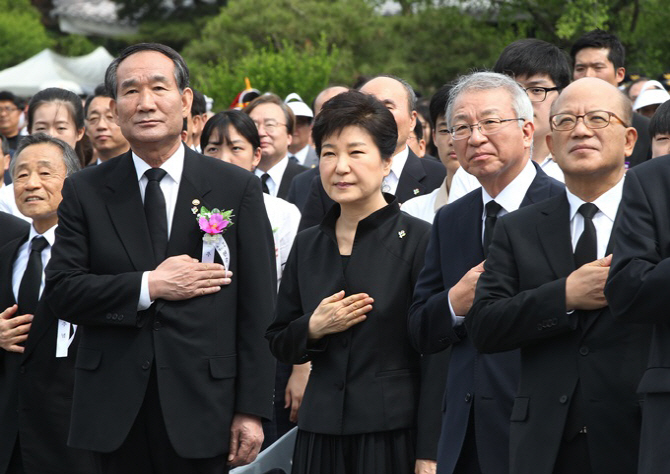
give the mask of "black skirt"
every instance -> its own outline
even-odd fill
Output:
[[[415,458],[416,432],[413,428],[399,430],[349,435],[327,435],[298,430],[293,460],[292,474],[414,474]]]

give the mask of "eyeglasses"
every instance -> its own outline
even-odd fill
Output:
[[[597,110],[599,111],[592,111],[582,115],[577,115],[565,113],[563,114],[557,114],[550,117],[550,122],[552,130],[561,131],[569,131],[574,129],[577,125],[578,119],[582,118],[585,126],[590,129],[599,129],[607,127],[610,123],[612,118],[616,119],[625,127],[629,126],[620,118],[612,112]]]
[[[264,131],[271,133],[275,132],[278,127],[282,126],[286,126],[286,124],[284,123],[280,123],[273,120],[268,120],[264,122],[260,122],[254,121],[254,122],[258,130],[260,130],[261,126],[266,130]]]
[[[0,107],[0,113],[10,113],[19,110],[18,108],[9,106],[4,106],[6,107]]]
[[[105,115],[103,116],[99,115],[95,115],[86,119],[89,124],[94,126],[98,124],[103,118],[108,123],[114,123],[114,117],[111,115]]]
[[[559,87],[551,87],[551,88],[536,86],[532,86],[524,89],[529,98],[531,102],[543,102],[546,98],[548,92],[561,90]]]
[[[505,119],[489,118],[474,124],[455,124],[451,131],[452,138],[455,140],[460,140],[469,138],[472,134],[474,127],[477,127],[480,133],[487,136],[497,133],[511,122],[518,121],[526,121],[522,118]]]

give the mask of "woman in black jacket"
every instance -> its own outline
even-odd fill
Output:
[[[314,123],[313,136],[320,159],[320,174],[326,192],[337,203],[319,226],[308,229],[298,234],[285,268],[278,298],[277,315],[267,334],[273,352],[278,359],[291,365],[312,361],[312,371],[298,416],[299,431],[294,455],[293,474],[409,474],[414,472],[416,445],[416,419],[420,380],[420,355],[410,347],[407,335],[407,312],[412,300],[414,285],[421,269],[429,234],[429,224],[402,213],[394,196],[382,194],[382,182],[389,173],[397,139],[397,126],[391,113],[375,97],[352,91],[334,97],[326,103]]]

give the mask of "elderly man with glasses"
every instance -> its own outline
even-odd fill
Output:
[[[612,257],[613,245],[610,236],[617,223],[617,213],[622,194],[626,158],[632,153],[638,135],[631,125],[632,112],[629,100],[613,86],[597,78],[583,78],[568,86],[553,104],[548,145],[565,178],[566,192],[498,220],[483,274],[478,282],[474,303],[466,318],[466,327],[475,346],[482,352],[497,353],[521,349],[520,383],[511,418],[510,447],[510,473],[531,474],[634,473],[637,467],[641,409],[636,388],[646,364],[650,333],[648,326],[623,324],[614,320],[603,291]]]
[[[446,111],[447,126],[451,131],[458,160],[463,168],[478,179],[482,187],[443,207],[436,214],[423,270],[419,276],[409,317],[410,341],[421,353],[433,353],[451,347],[441,434],[438,451],[438,473],[471,473],[504,474],[508,472],[508,451],[509,421],[519,378],[519,351],[491,355],[479,353],[470,340],[463,321],[473,301],[476,282],[481,274],[493,228],[498,217],[563,192],[563,185],[548,176],[530,158],[533,139],[533,108],[526,92],[510,77],[498,73],[481,72],[463,76],[451,91]]]

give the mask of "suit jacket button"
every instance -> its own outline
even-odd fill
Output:
[[[559,402],[562,404],[563,404],[567,403],[568,399],[568,397],[567,395],[563,395],[559,398]]]
[[[467,393],[465,396],[464,400],[467,404],[468,403],[471,401],[472,397],[471,393]]]
[[[124,316],[123,314],[119,314],[118,316],[118,320],[120,321],[123,320]]]
[[[149,361],[145,361],[141,366],[143,370],[148,370],[150,368],[151,364]]]
[[[161,324],[160,321],[154,321],[153,326],[154,330],[159,330],[161,328]]]
[[[581,346],[583,347],[580,347],[579,352],[582,356],[585,356],[589,354],[589,348],[585,346]]]
[[[113,317],[112,316],[111,313],[107,313],[106,315],[106,319],[109,320]]]

